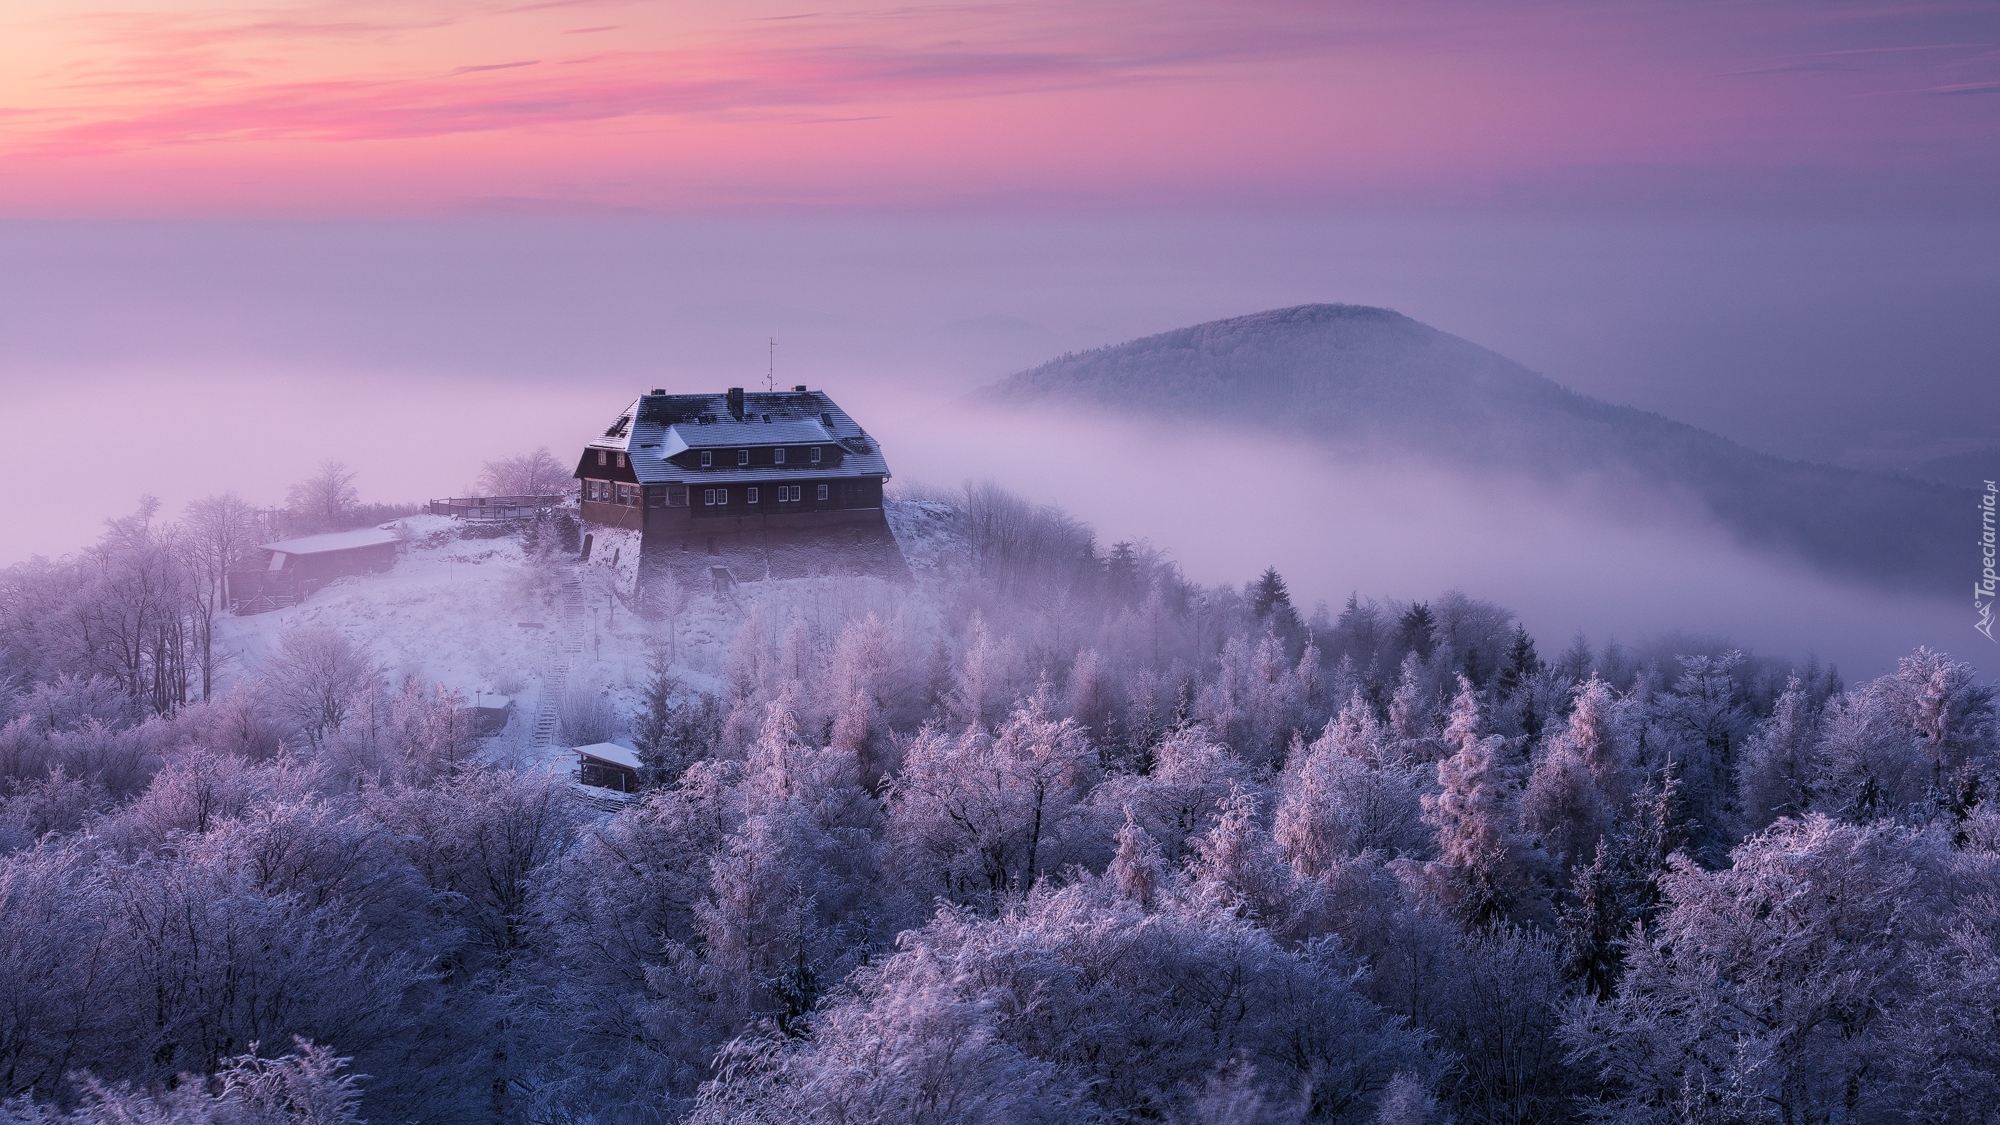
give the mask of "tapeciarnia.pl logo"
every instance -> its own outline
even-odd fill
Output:
[[[1996,640],[1993,632],[1996,585],[2000,580],[1996,575],[1996,481],[1984,481],[1985,491],[1981,498],[1982,532],[1980,543],[1983,567],[1980,578],[1975,584],[1974,607],[1977,617],[1975,629],[1992,641]]]

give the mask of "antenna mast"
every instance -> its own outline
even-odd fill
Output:
[[[769,344],[767,358],[767,391],[775,391],[775,333],[769,337]]]

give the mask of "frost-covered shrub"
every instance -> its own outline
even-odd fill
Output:
[[[567,688],[559,698],[557,708],[560,738],[570,746],[589,745],[611,741],[619,733],[620,725],[616,711],[601,689],[589,684],[577,684]]]
[[[294,1052],[274,1057],[260,1057],[255,1043],[245,1055],[228,1058],[212,1076],[182,1075],[175,1084],[135,1090],[129,1083],[110,1085],[87,1078],[82,1103],[66,1114],[28,1100],[0,1104],[0,1125],[360,1125],[360,1076],[347,1072],[352,1061],[303,1039],[294,1039]]]

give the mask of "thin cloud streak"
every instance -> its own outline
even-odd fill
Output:
[[[1203,36],[1197,41],[1157,34],[1126,53],[914,49],[869,45],[692,51],[621,52],[594,56],[594,77],[524,78],[467,93],[419,79],[252,84],[205,102],[180,104],[110,120],[55,125],[67,112],[44,111],[52,126],[11,146],[16,153],[76,155],[234,139],[350,141],[411,138],[638,116],[704,115],[868,103],[1045,93],[1161,79],[1160,71],[1311,53],[1326,47],[1324,35],[1317,40],[1245,29],[1230,37]],[[448,76],[530,67],[541,59],[455,68]]]
[[[63,14],[64,0],[22,0],[52,13],[40,22],[0,26],[0,150],[11,162],[0,204],[8,213],[105,213],[76,207],[213,210],[243,191],[245,208],[304,215],[337,199],[339,213],[440,213],[479,197],[573,197],[598,207],[704,207],[735,198],[957,207],[976,199],[1199,200],[1242,205],[1383,199],[1560,205],[1595,196],[1651,205],[1699,180],[1698,197],[1797,201],[1797,185],[1822,198],[1977,200],[2000,163],[2000,128],[1963,97],[2000,81],[2000,13],[1809,4],[1607,5],[1559,0],[1495,9],[1458,0],[1418,5],[1252,0],[1227,8],[1188,0],[930,5],[789,11],[765,0],[651,5],[615,0],[504,4],[486,0],[329,0],[291,11],[188,7],[164,12]],[[869,120],[865,149],[779,154],[758,126]],[[575,50],[582,36],[614,32],[617,50]],[[137,188],[154,171],[175,182],[172,194]],[[621,21],[573,28],[582,10]],[[332,193],[329,168],[356,188]]]
[[[541,60],[524,60],[505,63],[463,66],[450,71],[448,76],[455,76],[472,73],[505,70],[538,65]]]

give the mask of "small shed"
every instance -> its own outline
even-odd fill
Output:
[[[579,760],[577,778],[583,784],[625,793],[637,793],[640,788],[640,760],[634,750],[611,743],[598,743],[574,748]]]
[[[472,721],[472,729],[475,736],[484,737],[501,733],[507,725],[513,711],[513,701],[510,697],[487,692],[476,692],[472,706],[467,709]]]

